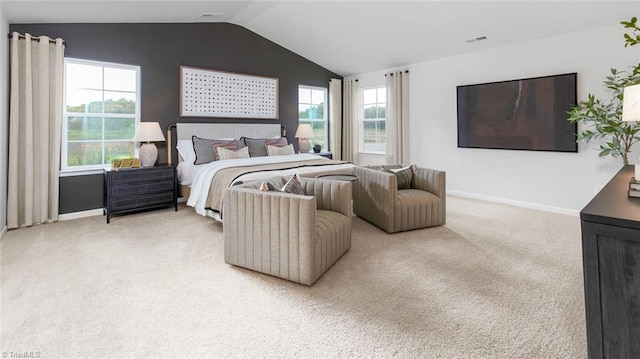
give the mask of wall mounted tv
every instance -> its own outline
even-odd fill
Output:
[[[577,152],[577,124],[569,123],[567,113],[577,100],[577,73],[566,74],[480,84],[457,86],[457,107],[458,147],[567,152]]]

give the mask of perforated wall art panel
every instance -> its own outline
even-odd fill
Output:
[[[181,66],[181,112],[180,117],[230,117],[243,118],[278,119],[278,79],[267,77],[234,73]]]

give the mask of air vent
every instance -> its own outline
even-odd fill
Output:
[[[487,36],[483,36],[485,35],[473,38],[471,38],[464,41],[467,43],[472,43],[480,41],[487,40]]]

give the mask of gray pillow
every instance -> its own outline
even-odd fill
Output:
[[[408,166],[403,168],[395,169],[391,169],[381,166],[380,169],[383,172],[395,174],[397,179],[397,189],[399,190],[406,189],[410,189],[412,183],[415,165],[411,165],[413,166]]]
[[[218,160],[217,151],[213,148],[221,145],[225,146],[229,144],[229,142],[236,141],[237,147],[233,149],[240,149],[245,147],[244,141],[240,139],[238,140],[232,140],[208,139],[200,138],[194,135],[192,138],[193,146],[196,157],[194,161],[194,165],[205,164],[214,161]]]
[[[279,139],[269,138],[257,139],[242,137],[244,143],[249,149],[249,153],[250,157],[268,156],[266,148],[266,142],[268,141],[272,143],[277,142],[283,145],[288,145],[286,138],[287,137],[283,137]]]
[[[196,157],[194,164],[196,165],[208,163],[214,161],[216,159],[211,139],[206,139],[200,138],[194,135],[192,138],[193,146]]]

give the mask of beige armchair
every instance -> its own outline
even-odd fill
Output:
[[[347,182],[320,180],[301,177],[300,182],[306,195],[301,195],[258,190],[262,181],[253,181],[229,188],[225,193],[223,210],[224,252],[224,262],[306,285],[311,285],[341,257],[351,246],[351,203],[352,193],[351,184]],[[282,187],[287,179],[282,177],[275,177],[267,180],[278,188]]]
[[[445,172],[431,169],[419,168],[413,176],[410,189],[397,190],[397,175],[380,171],[378,167],[361,166],[354,169],[354,173],[360,178],[354,185],[354,198],[353,209],[355,214],[389,233],[441,225],[445,225],[446,219]],[[388,168],[400,168],[397,166],[384,166]]]

